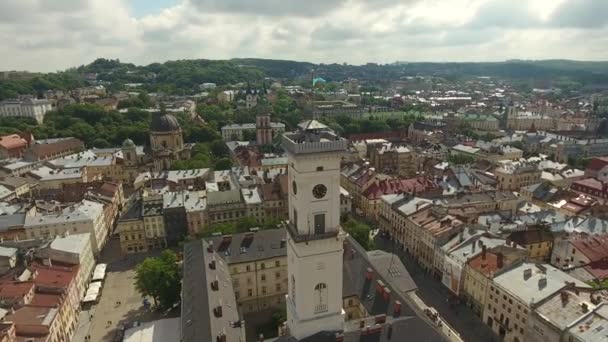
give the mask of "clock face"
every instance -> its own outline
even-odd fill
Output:
[[[324,198],[327,192],[327,188],[326,186],[322,184],[317,184],[319,185],[315,185],[312,191],[314,197],[319,199]]]
[[[297,186],[295,181],[296,180],[292,181],[292,188],[293,194],[297,194]]]

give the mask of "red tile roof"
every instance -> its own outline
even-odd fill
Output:
[[[27,141],[20,136],[16,134],[10,134],[12,135],[2,136],[0,138],[0,146],[8,150],[10,149],[19,148],[23,148],[27,146]]]
[[[405,179],[387,179],[376,182],[369,186],[362,194],[365,197],[370,200],[378,200],[382,195],[401,193],[403,192],[408,193],[421,193],[440,189],[439,185],[431,179],[424,177],[415,177],[417,178]]]
[[[584,179],[578,180],[572,183],[573,186],[577,185],[586,188],[597,191],[604,191],[604,186],[602,182],[594,178],[588,178]]]
[[[84,148],[84,143],[80,140],[76,138],[68,138],[55,142],[43,144],[34,144],[30,146],[30,152],[40,159],[43,159],[49,156],[67,152],[72,151],[78,148]]]
[[[0,286],[0,298],[16,298],[24,296],[31,291],[34,286],[34,282],[14,282],[2,284]]]
[[[498,263],[498,256],[490,251],[486,251],[484,258],[481,252],[475,256],[468,261],[470,267],[487,276],[499,270]]]
[[[571,240],[571,244],[590,260],[590,262],[598,261],[608,257],[608,235],[593,235],[595,236],[581,237]]]
[[[30,304],[31,305],[35,306],[50,307],[55,307],[59,306],[62,302],[62,299],[63,301],[62,295],[56,294],[50,294],[36,293]]]
[[[586,170],[595,171],[599,171],[603,168],[608,165],[608,157],[596,157],[591,159],[591,160],[587,166]]]
[[[48,266],[37,264],[33,264],[32,267],[37,271],[37,275],[34,279],[35,285],[41,285],[51,287],[67,288],[75,277],[77,273],[78,267],[77,265],[70,267]]]

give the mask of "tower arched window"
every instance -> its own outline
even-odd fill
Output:
[[[327,290],[327,285],[324,283],[320,283],[315,286],[314,291],[314,296],[313,298],[315,305],[314,313],[320,313],[328,311],[327,300],[328,295]]]

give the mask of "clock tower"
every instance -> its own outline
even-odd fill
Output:
[[[289,334],[298,339],[302,339],[321,331],[334,331],[343,330],[344,316],[342,308],[342,294],[343,234],[340,228],[340,163],[342,154],[347,148],[347,141],[328,131],[326,126],[314,120],[301,122],[299,131],[283,134],[282,142],[288,156],[289,198],[289,220],[287,226],[288,289],[287,302],[287,325]]]

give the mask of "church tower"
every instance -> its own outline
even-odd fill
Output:
[[[344,315],[342,308],[342,290],[343,242],[344,236],[340,228],[340,163],[342,154],[347,148],[347,141],[326,130],[326,126],[313,120],[300,123],[300,131],[284,134],[282,138],[283,147],[287,150],[289,169],[289,222],[287,226],[288,287],[287,304],[287,326],[289,334],[298,339],[302,339],[321,331],[337,331],[343,329]]]
[[[256,116],[256,136],[257,144],[261,146],[268,145],[272,144],[272,139],[273,137],[271,123],[269,114],[264,114]]]

